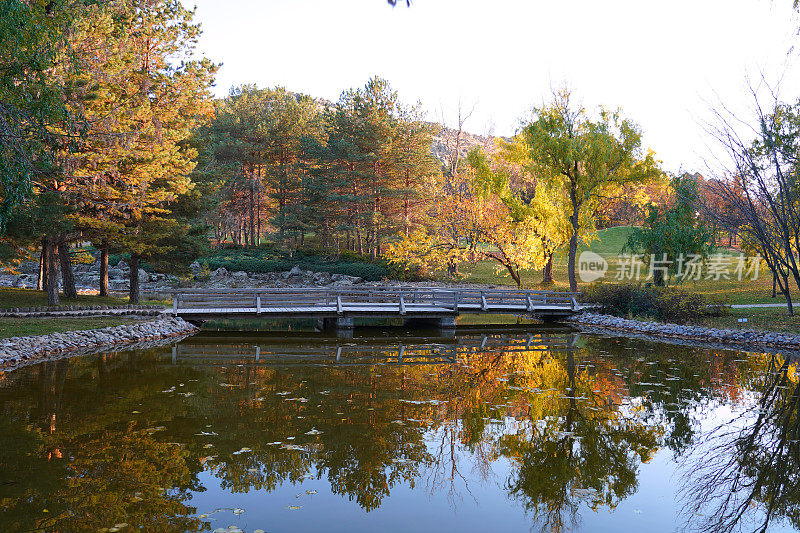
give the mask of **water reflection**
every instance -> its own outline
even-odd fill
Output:
[[[685,475],[685,489],[689,514],[694,515],[690,525],[700,531],[727,532],[745,528],[754,531],[767,531],[771,523],[782,521],[800,529],[800,417],[800,385],[794,360],[775,355],[763,357],[765,370],[751,377],[750,389],[754,392],[754,401],[751,407],[733,415],[724,424],[720,424],[697,442],[692,451],[692,470]]]
[[[621,339],[579,336],[566,330],[511,330],[461,332],[450,340],[372,331],[350,341],[314,335],[240,337],[232,335],[195,336],[172,348],[60,360],[3,375],[0,384],[0,527],[4,531],[85,531],[94,530],[199,531],[235,525],[245,530],[374,529],[521,529],[633,529],[647,522],[653,531],[673,531],[679,514],[664,500],[642,514],[633,501],[648,494],[649,479],[661,478],[672,500],[671,470],[703,450],[699,465],[713,467],[692,478],[698,501],[711,502],[724,481],[737,495],[750,490],[754,495],[722,506],[718,524],[741,523],[742,516],[775,526],[773,516],[795,517],[797,458],[797,381],[792,363],[777,356],[753,356]],[[721,412],[758,413],[734,431],[709,432],[709,423],[723,420]],[[720,525],[701,525],[715,532]]]

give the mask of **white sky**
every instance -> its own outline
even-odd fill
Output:
[[[493,124],[496,135],[511,135],[533,106],[549,99],[551,89],[566,84],[590,110],[601,104],[620,108],[643,128],[646,146],[654,149],[668,170],[704,170],[710,143],[701,124],[709,118],[709,104],[722,101],[745,117],[749,106],[746,77],[759,78],[763,71],[773,83],[783,74],[782,96],[792,100],[800,96],[800,79],[797,52],[789,53],[791,45],[800,45],[799,25],[789,0],[414,0],[410,8],[400,5],[393,9],[383,0],[183,0],[187,6],[197,5],[197,18],[205,30],[199,47],[212,60],[223,63],[217,79],[216,95],[224,96],[232,85],[254,83],[261,87],[281,85],[291,90],[336,101],[343,90],[363,85],[373,74],[388,79],[406,104],[421,100],[430,120],[444,119],[452,125],[459,97],[467,108],[478,104],[465,129],[481,134]]]

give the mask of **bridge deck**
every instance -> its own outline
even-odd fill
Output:
[[[414,318],[441,318],[466,313],[525,314],[547,318],[563,318],[579,311],[581,307],[577,302],[575,293],[540,291],[525,291],[509,289],[469,290],[425,289],[399,287],[388,289],[250,289],[177,291],[174,297],[172,314],[189,319],[205,320],[216,317],[286,317],[309,318],[399,317]]]

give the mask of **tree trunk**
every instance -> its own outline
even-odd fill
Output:
[[[794,315],[793,308],[793,304],[790,293],[789,288],[788,278],[788,274],[783,276],[784,277],[783,284],[784,294],[786,298],[787,308],[788,315],[792,316]]]
[[[776,292],[777,276],[774,272],[773,274],[772,287],[772,298],[776,298],[777,295]]]
[[[575,292],[577,291],[577,282],[575,268],[577,248],[577,230],[574,230],[570,238],[569,245],[568,268],[568,276],[570,287],[570,291]]]
[[[131,254],[129,266],[130,266],[129,281],[129,304],[138,304],[140,300],[139,279],[138,273],[139,269],[140,257],[135,254]]]
[[[509,264],[505,264],[506,267],[512,278],[517,285],[518,288],[521,288],[521,278],[518,270],[515,270],[514,267]]]
[[[551,254],[548,258],[547,262],[543,269],[543,273],[542,284],[547,285],[553,284],[552,270],[553,264],[553,255]]]
[[[578,290],[576,274],[576,258],[578,243],[579,221],[579,215],[580,207],[577,200],[576,194],[573,187],[570,191],[570,196],[572,207],[572,213],[570,217],[570,221],[572,229],[569,244],[568,269],[568,276],[571,292],[575,292]]]
[[[109,277],[108,273],[109,267],[109,245],[105,242],[101,244],[100,255],[100,286],[99,290],[100,296],[109,296]]]
[[[48,281],[47,283],[48,263],[48,246],[46,237],[42,237],[41,244],[41,250],[39,262],[39,270],[37,284],[37,290],[47,291]]]
[[[63,236],[59,237],[58,249],[62,280],[62,291],[65,298],[77,298],[74,275],[69,251],[69,247]]]
[[[57,252],[56,237],[48,237],[46,243],[48,267],[47,284],[48,306],[58,306],[60,302],[59,299],[59,276],[57,258]]]

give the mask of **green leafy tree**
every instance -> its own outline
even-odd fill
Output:
[[[46,7],[40,2],[29,2],[21,0],[11,0],[0,3],[0,232],[15,207],[33,192],[32,188],[36,183],[49,178],[58,166],[52,155],[54,149],[69,145],[72,138],[80,133],[80,122],[65,104],[63,81],[53,77],[52,72],[64,58],[66,44],[63,36],[72,23],[73,13],[60,2],[51,2]]]
[[[700,262],[712,252],[713,231],[697,216],[700,205],[699,186],[697,181],[692,175],[687,175],[672,177],[670,184],[675,197],[668,205],[662,206],[649,204],[648,213],[641,227],[634,228],[626,241],[625,249],[636,253],[643,252],[646,264],[651,264],[655,285],[664,286],[667,277],[673,277],[688,260]]]
[[[576,256],[579,239],[595,229],[582,223],[604,197],[609,196],[622,185],[654,179],[662,175],[652,152],[643,153],[641,146],[641,131],[632,121],[622,118],[620,111],[601,110],[597,120],[591,120],[584,108],[573,104],[569,90],[561,90],[550,104],[534,110],[535,118],[523,127],[522,134],[530,149],[533,170],[538,178],[545,181],[553,191],[560,191],[569,201],[568,209],[562,214],[570,223],[568,270],[570,290],[577,291]]]

